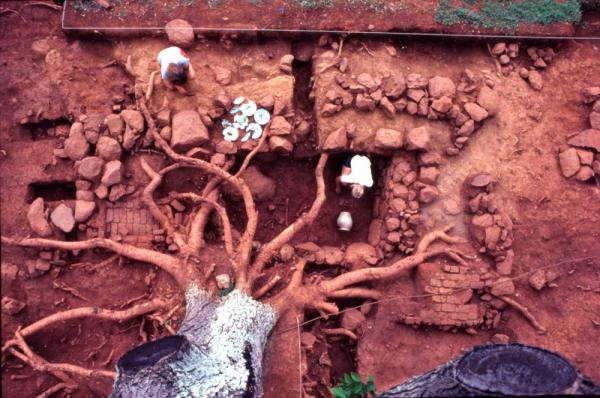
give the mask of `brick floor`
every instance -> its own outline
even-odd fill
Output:
[[[145,246],[149,246],[153,238],[153,231],[159,228],[158,224],[141,202],[137,198],[106,208],[105,224],[106,226],[105,236],[115,239],[120,236],[123,242]]]

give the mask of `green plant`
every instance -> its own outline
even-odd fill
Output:
[[[339,383],[334,387],[331,390],[332,395],[337,398],[366,398],[370,396],[374,397],[376,389],[374,379],[372,375],[367,375],[367,382],[363,383],[359,375],[354,372],[344,374]]]

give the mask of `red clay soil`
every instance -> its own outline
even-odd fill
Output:
[[[187,20],[199,32],[204,30],[215,31],[226,29],[235,30],[332,31],[365,32],[391,32],[511,36],[515,35],[530,36],[574,36],[575,29],[572,23],[534,24],[523,24],[514,32],[480,28],[461,23],[450,26],[444,25],[435,21],[435,12],[438,2],[411,0],[401,1],[386,1],[384,6],[378,6],[376,11],[360,5],[349,5],[338,7],[306,9],[295,5],[292,1],[278,0],[266,2],[232,0],[214,1],[219,5],[209,6],[210,1],[171,1],[167,6],[158,7],[151,1],[123,0],[109,9],[103,9],[94,4],[84,9],[78,6],[80,0],[66,0],[64,26],[72,32],[92,30],[114,34],[129,33],[136,28],[142,28],[144,33],[161,28],[172,19],[179,18]],[[585,24],[585,29],[579,29],[577,33],[586,36],[594,36],[600,34],[600,26],[596,26],[592,19],[591,23]]]
[[[600,85],[599,50],[593,44],[572,42],[564,50],[564,55],[545,75],[545,90],[535,95],[518,76],[506,80],[499,89],[507,106],[500,117],[496,118],[467,151],[450,165],[457,175],[475,170],[494,172],[500,177],[500,196],[508,211],[515,216],[515,247],[519,260],[515,267],[519,273],[563,259],[600,255],[600,192],[596,186],[561,178],[555,154],[570,133],[585,128],[589,108],[581,104],[581,90],[590,84]],[[64,35],[60,29],[60,13],[44,7],[21,8],[22,2],[2,2],[3,7],[19,10],[26,23],[13,13],[0,14],[0,71],[3,77],[0,83],[0,172],[1,235],[26,236],[31,233],[25,217],[29,202],[37,192],[45,191],[50,200],[63,199],[72,193],[41,186],[30,192],[25,181],[75,181],[72,164],[61,163],[51,166],[56,139],[18,124],[28,109],[49,111],[64,98],[71,114],[109,112],[114,96],[123,96],[132,81],[119,68],[100,68],[114,56],[113,47],[123,45],[101,41],[80,41]],[[168,276],[143,264],[112,262],[95,269],[91,266],[111,256],[90,251],[65,256],[64,265],[38,278],[19,277],[14,283],[2,277],[2,296],[9,296],[28,304],[17,316],[2,315],[2,343],[11,337],[18,326],[26,325],[57,311],[85,306],[117,307],[143,295],[171,296],[180,294]],[[559,287],[535,293],[523,279],[517,282],[520,300],[529,304],[543,323],[551,327],[550,333],[540,337],[519,314],[512,310],[496,332],[505,332],[512,340],[535,344],[562,352],[596,382],[600,382],[598,331],[600,304],[597,292],[600,268],[597,261],[564,265],[560,269]],[[432,368],[474,345],[489,340],[490,332],[480,332],[476,336],[396,325],[395,318],[402,308],[400,301],[380,305],[368,314],[366,329],[355,354],[349,345],[336,343],[330,348],[332,381],[359,363],[359,371],[375,374],[379,391]],[[364,30],[372,22],[377,30],[396,29],[395,22],[383,16],[369,22],[365,11],[314,11],[308,15],[289,8],[280,16],[274,1],[270,14],[248,5],[236,8],[223,7],[212,10],[180,6],[160,15],[144,14],[137,1],[122,0],[129,13],[123,20],[118,18],[119,9],[76,16],[68,10],[66,22],[80,26],[100,20],[107,26],[121,26],[122,22],[162,25],[174,16],[188,18],[197,26],[221,20],[227,8],[230,25],[256,17],[257,26],[282,27],[299,20],[309,26]],[[121,354],[142,343],[140,319],[119,323],[86,320],[59,324],[28,339],[33,349],[54,362],[66,362],[92,368],[113,369]],[[303,208],[310,206],[314,193],[314,158],[257,160],[262,172],[278,182],[276,196],[272,201],[258,204],[260,214],[258,240],[265,241],[276,233]],[[365,241],[373,203],[372,190],[360,201],[350,201],[348,191],[340,197],[334,194],[332,181],[344,157],[334,155],[325,171],[328,200],[314,225],[297,236],[295,242],[314,241],[319,244],[339,246],[356,241]],[[486,50],[462,43],[394,43],[400,47],[410,46],[401,58],[429,76],[435,73],[434,69],[447,68],[447,74],[457,79],[467,59],[472,67],[494,69]],[[57,383],[55,377],[32,370],[11,356],[2,362],[2,395],[8,397],[33,397]],[[49,67],[31,49],[33,41],[45,39],[66,58],[59,70]],[[110,379],[86,379],[73,397],[106,396],[112,388]],[[35,259],[38,251],[2,246],[2,262],[23,265],[27,259]],[[339,233],[334,221],[337,214],[351,205],[355,228],[348,234]],[[266,391],[276,391],[289,383],[297,384],[298,368],[290,367],[281,379],[265,380]],[[380,284],[383,293],[412,294],[413,284],[410,280]],[[423,1],[401,16],[410,30],[414,21],[426,21]],[[157,195],[182,188],[186,173],[171,175]],[[200,260],[220,264],[226,262],[217,246],[208,245]],[[231,220],[238,227],[246,221],[239,204],[228,202]],[[535,102],[544,110],[543,122],[534,122],[527,112]],[[166,334],[165,330],[147,324],[142,330],[152,339]],[[415,26],[423,31],[441,29],[430,20],[427,25]],[[204,51],[212,57],[220,55],[218,43]],[[76,288],[80,297],[57,288],[56,284]],[[67,123],[61,119],[46,122],[44,129]],[[461,169],[461,162],[470,156],[475,160]],[[175,330],[182,313],[175,315]],[[309,269],[316,276],[324,271]],[[327,326],[335,326],[334,318]]]

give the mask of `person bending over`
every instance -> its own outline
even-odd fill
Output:
[[[170,47],[163,50],[158,54],[157,61],[161,70],[161,76],[166,87],[171,90],[176,90],[182,94],[188,95],[186,90],[183,86],[187,81],[189,79],[194,79],[195,73],[188,56],[183,50],[177,47]]]
[[[359,155],[352,155],[347,158],[342,167],[340,175],[336,177],[336,193],[340,194],[343,186],[349,186],[351,189],[352,196],[357,199],[361,198],[363,196],[365,187],[369,188],[373,186],[373,180],[371,170],[371,161],[367,156]]]

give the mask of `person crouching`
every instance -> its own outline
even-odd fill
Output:
[[[161,76],[166,87],[171,90],[176,90],[182,94],[187,95],[188,93],[183,86],[187,81],[189,79],[194,79],[195,73],[188,56],[181,48],[172,46],[163,50],[158,54],[157,61],[161,70]]]

